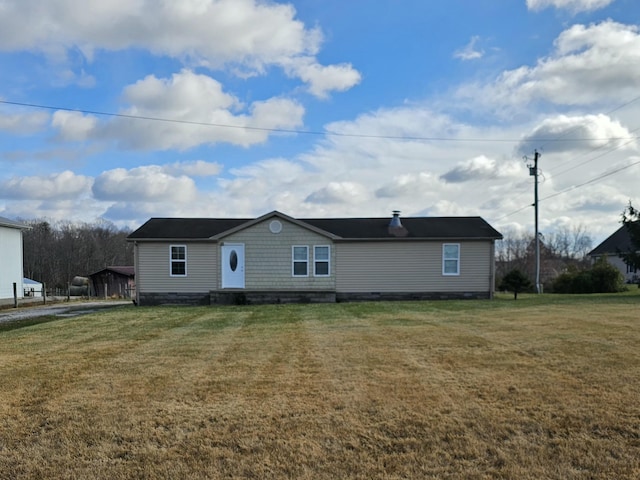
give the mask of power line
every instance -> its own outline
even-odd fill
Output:
[[[640,96],[637,96],[632,99],[604,113],[604,115],[609,115],[639,100],[640,100]],[[581,128],[585,125],[580,123],[580,125],[576,125],[568,130],[562,133],[561,135],[557,136],[555,141],[562,141],[564,137]],[[537,148],[543,149],[545,145],[544,143]],[[527,144],[528,143],[533,140],[527,140]],[[572,140],[568,139],[567,142]],[[543,140],[537,140],[540,141],[545,141]]]
[[[285,133],[341,137],[377,139],[427,141],[456,142],[485,142],[508,143],[521,142],[522,139],[488,138],[464,138],[442,137],[402,136],[366,134],[353,134],[337,132],[258,127],[194,121],[169,118],[127,114],[90,110],[30,103],[0,100],[0,104],[32,108],[80,113],[84,114],[129,119],[200,126],[280,133]],[[561,139],[563,138],[533,139],[527,141],[554,142],[566,141],[577,142],[606,141],[619,140],[629,140],[640,139],[640,136],[627,137],[583,138]]]
[[[554,175],[556,177],[564,174],[604,156],[627,145],[635,140],[635,138],[631,138],[628,142],[616,146],[603,153],[564,170]],[[605,115],[609,115],[639,100],[640,100],[640,96],[636,96],[630,100],[606,112]],[[556,141],[561,141],[566,136],[578,129],[583,127],[583,124],[574,126],[574,127],[564,132],[560,136],[556,137]],[[495,220],[498,221],[520,212],[530,207],[532,205],[527,205],[511,212]],[[610,139],[606,144],[591,149],[589,153],[591,153],[606,147],[609,142],[614,139]],[[487,180],[491,180],[498,175],[495,173]],[[631,133],[638,131],[640,127],[632,130]],[[581,185],[580,186],[592,183],[594,180],[593,180]],[[565,163],[570,163],[575,159],[572,159]],[[518,198],[522,197],[524,193],[518,196]],[[549,171],[553,174],[553,168]],[[544,147],[544,144],[540,147],[540,148]],[[595,180],[599,180],[597,176]],[[580,157],[576,157],[578,160]]]
[[[634,141],[637,138],[633,137],[627,142],[589,160],[582,162],[574,167],[571,167],[561,172],[560,175],[572,170],[603,156]],[[581,128],[586,124],[582,123],[573,127],[552,139],[552,141],[557,142],[564,141],[568,142],[574,139],[565,139],[563,138],[580,128]],[[605,115],[609,115],[630,105],[639,100],[640,100],[640,95],[605,112]],[[495,171],[479,185],[474,188],[475,191],[479,189],[491,181],[497,179],[499,174],[497,170],[493,170]],[[591,153],[600,149],[607,147],[614,139],[609,139],[606,143],[587,152]],[[577,157],[561,163],[570,163],[582,157]],[[513,214],[528,208],[528,206],[517,210],[508,215]],[[541,139],[532,139],[527,141],[527,143],[535,141],[544,141]],[[640,129],[640,128],[636,128],[629,133],[633,133]],[[543,143],[538,149],[538,150],[543,148],[545,144]],[[522,197],[524,193],[518,196],[518,198]],[[593,123],[593,120],[592,120],[586,123]],[[553,173],[552,168],[549,172]]]
[[[620,172],[629,168],[636,165],[640,164],[640,159],[638,161],[603,174],[593,178],[583,183],[570,187],[566,189],[543,198],[540,200],[547,200],[584,186],[595,182],[602,179]]]
[[[640,164],[640,160],[639,160],[630,164],[616,169],[602,174],[595,177],[587,181],[580,184],[574,185],[566,189],[548,196],[541,198],[540,201],[547,200],[561,195],[577,189],[590,184],[594,183],[602,179],[620,172],[636,165]],[[529,204],[511,212],[504,215],[495,220],[496,222],[502,220],[533,206],[532,204]]]
[[[584,166],[584,165],[609,154],[633,142],[635,140],[630,140],[622,144],[616,146],[603,153],[592,158],[584,161],[574,166],[555,174],[554,173],[554,178],[560,176],[577,168]],[[606,145],[593,149],[592,152],[599,150],[600,148],[604,148]],[[640,126],[639,128],[633,131],[640,130]]]

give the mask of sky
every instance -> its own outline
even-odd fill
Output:
[[[635,0],[348,0],[253,1],[249,0],[0,0],[0,217],[88,223],[104,221],[134,230],[151,217],[256,217],[275,210],[297,218],[338,217],[385,217],[399,209],[403,216],[481,216],[503,233],[534,232],[534,180],[529,167],[538,151],[539,224],[542,235],[583,227],[597,244],[620,226],[620,216],[629,202],[640,205],[640,4]]]

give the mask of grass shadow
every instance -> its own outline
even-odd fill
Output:
[[[60,317],[53,315],[49,315],[45,316],[42,316],[16,320],[11,320],[0,323],[0,333],[19,329],[50,322],[60,320]]]

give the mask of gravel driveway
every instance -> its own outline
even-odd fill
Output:
[[[11,321],[21,320],[51,315],[63,317],[89,314],[102,309],[125,305],[131,305],[132,301],[90,301],[82,302],[65,303],[10,309],[0,310],[0,323]]]

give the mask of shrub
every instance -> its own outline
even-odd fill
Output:
[[[591,275],[594,291],[600,293],[614,293],[624,291],[625,289],[623,276],[617,268],[606,261],[606,258],[603,257],[595,263],[591,270]]]
[[[498,288],[502,290],[510,291],[514,293],[514,300],[517,300],[517,296],[519,292],[525,291],[531,288],[532,284],[528,277],[518,269],[514,269],[507,273],[503,278]]]
[[[624,291],[625,288],[622,275],[616,267],[608,263],[605,258],[598,260],[589,270],[572,271],[562,274],[555,279],[552,286],[554,293],[571,293],[575,294],[584,293],[614,293]]]

